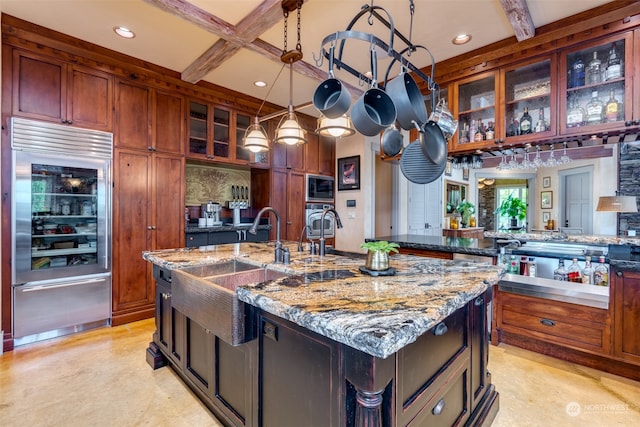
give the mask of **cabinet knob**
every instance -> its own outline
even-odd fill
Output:
[[[440,415],[444,410],[446,406],[444,399],[440,399],[434,407],[433,406],[432,413],[434,415]]]
[[[622,271],[618,271],[617,273],[616,271],[616,275],[619,277],[622,277],[623,276],[623,272]]]
[[[483,297],[479,297],[474,301],[474,305],[476,306],[480,306],[484,304],[484,299]]]
[[[441,336],[448,332],[448,328],[444,322],[443,323],[439,323],[434,329],[433,334],[436,336]]]

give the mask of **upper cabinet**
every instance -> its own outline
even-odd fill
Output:
[[[500,76],[498,72],[493,71],[484,73],[456,82],[452,85],[453,93],[453,102],[452,109],[458,120],[458,130],[454,136],[452,151],[469,151],[483,148],[493,145],[497,135],[502,131],[500,127],[502,114],[499,108],[498,100]]]
[[[12,115],[72,125],[91,129],[112,131],[113,101],[113,77],[102,72],[41,55],[15,49],[13,53],[13,92]]]
[[[597,41],[582,45],[562,53],[560,61],[561,79],[561,92],[560,131],[565,134],[575,134],[590,131],[601,131],[618,128],[632,118],[633,86],[632,82],[633,70],[633,32],[627,32],[622,34],[601,39]]]
[[[187,145],[187,157],[195,159],[264,167],[269,167],[269,157],[264,153],[253,153],[243,147],[242,142],[246,129],[251,125],[252,120],[250,116],[225,107],[201,101],[191,100],[189,104],[189,114],[188,118],[189,134]]]

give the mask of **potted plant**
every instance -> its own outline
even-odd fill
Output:
[[[526,213],[527,207],[525,203],[520,199],[510,194],[501,204],[498,208],[494,213],[498,213],[502,216],[507,216],[511,221],[511,227],[516,229],[518,219],[523,221],[526,217]]]
[[[389,269],[389,252],[398,252],[399,244],[393,242],[383,241],[371,241],[361,244],[361,248],[368,250],[365,266],[368,270],[373,270],[380,271]]]
[[[460,202],[456,208],[456,210],[461,216],[461,224],[463,228],[469,224],[469,220],[471,216],[475,213],[475,206],[471,203],[465,200]]]

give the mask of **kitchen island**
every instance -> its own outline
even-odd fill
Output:
[[[285,242],[291,258],[290,264],[274,263],[274,243],[233,244],[143,253],[144,258],[153,263],[158,287],[156,302],[157,330],[147,352],[147,359],[154,368],[169,363],[186,383],[223,423],[230,425],[389,425],[489,425],[498,410],[498,397],[487,370],[488,350],[486,310],[491,298],[491,287],[499,280],[499,269],[487,263],[433,259],[403,255],[392,255],[391,264],[397,273],[392,276],[362,274],[364,258],[357,254],[319,256],[297,251],[297,243]],[[231,292],[238,301],[234,311],[242,313],[242,331],[216,332],[216,323],[207,323],[220,312],[204,317],[199,311],[203,298],[186,305],[184,294],[190,291],[175,278],[198,266],[222,265],[233,261],[271,272],[270,278],[243,284]],[[224,278],[241,277],[243,273],[230,273]]]

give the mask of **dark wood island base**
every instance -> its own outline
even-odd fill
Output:
[[[159,280],[156,313],[157,329],[147,351],[147,361],[153,369],[169,364],[219,420],[226,425],[237,426],[487,426],[491,424],[499,409],[499,398],[488,371],[487,305],[491,298],[491,290],[469,302],[412,343],[385,359],[375,357],[317,334],[281,318],[252,307],[247,311],[256,332],[251,340],[233,347],[172,307],[170,283]]]

